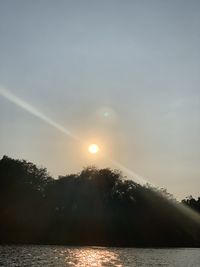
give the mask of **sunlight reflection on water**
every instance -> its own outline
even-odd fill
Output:
[[[23,266],[32,267],[41,267],[45,266],[56,267],[70,267],[74,266],[81,267],[153,267],[159,266],[172,267],[200,267],[200,248],[192,249],[185,248],[159,249],[125,248],[114,248],[92,247],[74,247],[52,246],[0,246],[0,266],[19,267]]]
[[[102,266],[113,266],[122,267],[122,263],[121,265],[117,254],[109,250],[100,248],[96,249],[92,248],[94,249],[75,249],[67,256],[66,257],[66,263],[70,266],[76,266],[80,267],[91,266],[97,266],[101,267]]]

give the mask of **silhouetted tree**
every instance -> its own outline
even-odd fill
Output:
[[[60,244],[137,246],[200,246],[200,221],[187,214],[182,207],[188,207],[196,211],[200,212],[200,199],[188,198],[179,203],[164,189],[155,188],[147,184],[143,186],[125,178],[120,171],[108,169],[98,169],[92,166],[83,169],[80,173],[63,176],[54,179],[50,176],[45,168],[39,168],[35,165],[24,160],[15,160],[5,156],[0,161],[0,243],[37,243]]]
[[[191,208],[200,213],[200,197],[199,197],[196,199],[191,196],[187,197],[186,199],[182,200],[182,203]]]

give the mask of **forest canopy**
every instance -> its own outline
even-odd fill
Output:
[[[101,169],[92,166],[84,168],[81,172],[58,177],[58,179],[54,179],[50,176],[45,168],[39,168],[35,164],[22,160],[17,160],[4,156],[0,161],[0,243],[26,243],[49,244],[82,245],[132,246],[200,246],[200,198],[195,199],[191,196],[180,202],[176,200],[166,190],[155,188],[149,185],[141,185],[125,178],[120,171],[107,168]]]

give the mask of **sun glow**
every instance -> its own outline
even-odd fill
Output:
[[[94,144],[90,144],[92,145],[89,145],[88,150],[91,154],[96,154],[99,150],[99,149],[98,145]]]

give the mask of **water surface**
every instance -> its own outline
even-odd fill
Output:
[[[44,266],[60,267],[69,266],[88,267],[97,266],[135,267],[154,267],[158,266],[183,267],[189,267],[191,266],[196,267],[200,266],[200,248],[191,248],[155,249],[129,248],[84,247],[45,246],[0,246],[0,266],[7,266],[11,267],[16,266],[33,266],[37,267]]]

